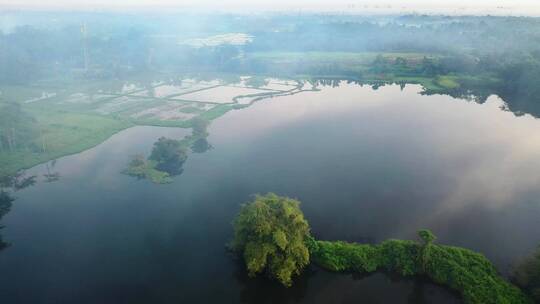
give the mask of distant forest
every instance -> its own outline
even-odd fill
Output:
[[[181,15],[157,15],[61,14],[41,14],[34,19],[31,13],[14,14],[20,25],[2,29],[0,36],[0,83],[23,83],[67,71],[75,73],[85,67],[85,52],[91,70],[87,76],[100,77],[118,77],[126,73],[135,73],[150,69],[165,70],[207,70],[225,72],[246,72],[271,68],[255,61],[245,61],[252,52],[413,52],[445,55],[434,72],[448,73],[453,72],[477,73],[490,72],[520,82],[538,75],[537,70],[540,59],[540,19],[520,17],[457,17],[412,15],[406,16],[378,17],[316,15],[207,15],[203,16]],[[253,38],[243,44],[225,43],[204,47],[194,47],[182,42],[192,39],[229,33],[245,33]]]
[[[484,102],[490,94],[496,94],[505,100],[510,110],[517,114],[528,113],[540,118],[540,19],[527,17],[459,17],[418,15],[370,17],[349,15],[295,14],[284,15],[270,14],[242,15],[220,14],[195,15],[185,14],[150,14],[3,12],[4,21],[0,33],[0,116],[0,149],[10,151],[21,142],[20,138],[33,138],[41,131],[33,125],[33,121],[7,93],[15,87],[36,86],[45,81],[50,86],[64,87],[73,82],[108,81],[153,74],[220,73],[313,78],[351,79],[376,85],[390,82],[423,84],[427,93],[443,93]],[[45,150],[46,142],[33,143],[32,151]]]

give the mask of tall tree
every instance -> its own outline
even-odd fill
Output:
[[[276,279],[286,286],[292,286],[292,277],[299,274],[309,263],[309,251],[306,245],[306,241],[309,235],[309,226],[299,208],[300,202],[290,198],[277,196],[276,194],[271,193],[264,195],[257,195],[254,201],[242,206],[239,214],[234,222],[235,235],[231,245],[234,250],[243,255],[249,276],[254,276],[265,271],[268,276]]]

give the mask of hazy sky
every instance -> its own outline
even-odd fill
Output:
[[[450,12],[458,10],[467,10],[473,12],[497,13],[502,14],[509,13],[540,14],[540,0],[417,0],[0,0],[0,5],[5,6],[47,8],[109,8],[132,7],[152,7],[171,6],[208,9],[208,8],[223,9],[284,9],[288,8],[322,10],[380,10],[401,11],[408,10],[443,11]]]

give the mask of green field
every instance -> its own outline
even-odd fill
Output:
[[[102,142],[114,134],[133,125],[129,122],[111,118],[88,114],[66,113],[52,111],[40,112],[36,113],[36,121],[41,127],[41,136],[34,139],[30,146],[40,147],[40,150],[32,149],[28,147],[11,152],[5,151],[0,151],[0,174],[10,174],[22,169],[28,168],[33,166],[61,156],[77,153],[86,150]]]

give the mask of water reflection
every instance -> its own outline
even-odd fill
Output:
[[[0,190],[0,231],[5,227],[1,224],[2,217],[3,218],[11,209],[12,203],[15,199],[7,192],[3,190]],[[9,244],[3,240],[2,234],[0,233],[0,251],[6,248]]]
[[[60,174],[59,172],[55,172],[54,170],[57,160],[55,159],[45,164],[46,171],[43,175],[45,182],[54,182],[59,180],[60,178]]]
[[[208,142],[206,138],[199,138],[201,139],[197,139],[191,146],[191,148],[192,152],[197,153],[203,153],[211,149],[212,149],[212,145]]]
[[[459,86],[452,88],[444,88],[440,87],[436,89],[423,88],[421,95],[446,95],[461,100],[467,100],[482,104],[488,101],[490,96],[496,95],[501,97],[505,102],[504,110],[509,111],[517,115],[529,114],[537,118],[540,117],[540,104],[537,99],[537,96],[533,96],[526,90],[512,90],[505,86],[498,83],[483,83],[477,80],[465,78],[466,79],[460,79]],[[312,84],[315,89],[320,86],[336,88],[344,84],[348,85],[353,84],[361,86],[366,85],[370,86],[373,90],[377,90],[382,87],[395,84],[399,85],[402,91],[408,83],[403,81],[393,82],[356,79],[330,78],[331,79],[320,78],[318,79],[309,79],[305,82]]]
[[[15,174],[9,175],[5,175],[0,178],[0,186],[4,189],[9,189],[13,191],[18,191],[23,189],[27,187],[35,185],[37,180],[37,175],[26,176],[26,174],[23,170]]]
[[[183,146],[181,141],[163,137],[160,137],[154,144],[154,146],[151,154],[148,159],[156,162],[155,168],[160,171],[165,172],[171,176],[175,176],[181,174],[182,170],[182,166],[187,159],[187,149]]]
[[[5,215],[11,211],[12,204],[16,199],[13,193],[28,187],[35,185],[37,176],[33,175],[27,177],[24,172],[22,171],[12,175],[5,175],[0,177],[0,231],[5,228],[2,224],[2,219]],[[4,241],[1,232],[0,234],[0,251],[8,247],[10,243]]]
[[[306,297],[306,294],[308,290],[310,278],[315,274],[315,270],[311,267],[306,268],[303,273],[294,279],[294,285],[289,288],[284,288],[279,282],[269,280],[263,276],[252,278],[247,275],[248,272],[243,262],[236,258],[236,268],[234,274],[234,276],[238,283],[242,286],[240,292],[240,303],[250,303],[266,304],[299,302]]]
[[[396,84],[400,86],[401,90],[403,90],[407,83],[402,81],[396,82],[391,82],[372,80],[368,81],[360,79],[348,78],[312,78],[305,80],[305,82],[311,84],[314,89],[321,87],[338,88],[344,85],[356,85],[361,87],[366,85],[370,87],[374,90],[378,90],[379,88],[387,85],[391,85]]]
[[[540,117],[540,102],[537,101],[539,97],[531,92],[534,92],[535,88],[517,88],[506,85],[507,82],[517,80],[515,79],[504,80],[503,83],[497,81],[493,82],[483,82],[473,78],[460,79],[458,87],[452,88],[433,90],[425,89],[423,93],[427,95],[440,94],[444,94],[455,98],[467,100],[482,104],[486,102],[491,95],[496,95],[502,98],[506,104],[504,109],[518,115],[529,114],[537,118]],[[527,80],[529,83],[531,80]]]

